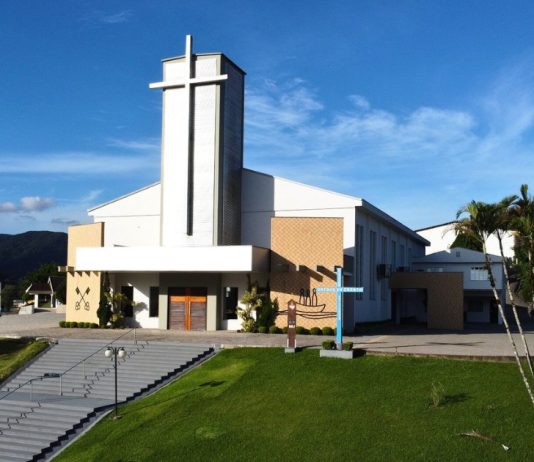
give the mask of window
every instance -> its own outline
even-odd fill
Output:
[[[483,312],[483,301],[481,300],[472,300],[468,302],[468,312],[475,312],[479,313]]]
[[[223,319],[226,320],[233,319],[237,319],[238,294],[238,287],[225,287],[224,292],[224,298]]]
[[[358,288],[363,286],[363,263],[364,241],[364,229],[362,225],[357,225],[356,244],[356,275],[355,282]],[[363,297],[363,293],[356,293],[356,299],[360,301]]]
[[[381,236],[381,263],[386,264],[387,262],[387,237],[385,236]],[[381,301],[385,301],[387,297],[387,288],[388,280],[384,278],[381,282],[380,288],[381,296]]]
[[[375,300],[376,298],[376,249],[377,240],[376,232],[370,230],[370,240],[369,244],[370,248],[370,255],[369,262],[370,266],[369,275],[369,296],[370,300]]]
[[[159,315],[159,287],[150,287],[149,311],[149,316],[152,317],[158,317]]]
[[[391,243],[391,270],[392,272],[396,271],[397,267],[397,257],[396,253],[397,253],[396,245],[396,241],[392,240]]]
[[[470,276],[470,280],[475,281],[487,281],[488,279],[488,272],[486,268],[482,266],[478,267],[471,267]]]
[[[121,293],[127,298],[121,304],[120,308],[125,317],[133,317],[133,286],[121,286]]]
[[[401,244],[400,247],[400,266],[404,267],[406,266],[405,251],[405,246]]]

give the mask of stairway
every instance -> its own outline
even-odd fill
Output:
[[[97,414],[113,405],[115,393],[114,359],[105,357],[104,352],[108,343],[92,340],[61,339],[57,344],[3,385],[0,391],[0,462],[39,460],[67,439]],[[119,340],[113,345],[124,347],[126,351],[125,357],[117,360],[118,402],[126,402],[154,388],[214,354],[214,348],[206,345],[163,342],[131,341],[123,342]],[[61,378],[57,376],[68,370]]]

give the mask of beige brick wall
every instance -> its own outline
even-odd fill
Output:
[[[78,272],[74,271],[67,274],[67,287],[66,320],[80,322],[91,322],[98,323],[98,318],[96,312],[99,306],[101,285],[101,272]],[[104,223],[93,223],[95,224],[71,226],[68,230],[68,266],[76,268],[76,249],[79,247],[102,247],[104,242]]]
[[[301,289],[308,290],[312,293],[313,288],[322,287],[334,287],[336,283],[334,267],[343,265],[343,218],[291,217],[272,217],[271,222],[271,299],[278,298],[281,312],[287,310],[287,303],[292,299],[298,302]],[[336,297],[334,293],[317,293],[318,303],[326,305],[323,312],[331,312],[333,316],[325,319],[310,319],[308,313],[315,313],[319,309],[297,305],[297,310],[307,315],[297,315],[297,326],[303,326],[307,328],[316,327],[335,326]],[[277,326],[282,327],[287,325],[287,316],[282,314],[277,317]],[[327,271],[316,271],[319,265],[324,267]],[[297,270],[299,266],[304,267],[302,271]]]

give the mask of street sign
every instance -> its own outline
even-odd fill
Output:
[[[318,288],[315,288],[316,292],[337,292],[350,293],[348,292],[357,293],[363,293],[363,288],[359,287],[322,287]]]

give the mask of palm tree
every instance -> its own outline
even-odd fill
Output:
[[[528,192],[528,185],[524,184],[520,188],[520,196],[515,202],[512,211],[513,215],[512,226],[514,228],[516,241],[516,255],[520,261],[520,287],[524,299],[529,301],[530,311],[534,310],[534,210],[534,198]],[[526,255],[526,263],[521,257]]]
[[[507,196],[499,202],[490,206],[494,208],[494,212],[496,221],[494,234],[498,240],[504,277],[507,291],[515,321],[520,335],[530,371],[534,378],[534,370],[529,349],[518,314],[512,289],[511,290],[510,279],[507,262],[504,255],[503,240],[505,233],[510,231],[513,226],[513,216],[511,208],[514,203],[518,200],[518,196]]]
[[[482,202],[472,201],[457,212],[457,222],[454,227],[457,233],[462,233],[480,243],[482,247],[487,268],[489,281],[504,325],[511,345],[514,353],[515,360],[527,391],[533,405],[534,405],[534,396],[531,389],[530,384],[525,374],[517,349],[515,341],[511,333],[510,327],[504,311],[502,303],[497,291],[491,264],[491,260],[487,252],[486,242],[491,235],[495,233],[499,222],[498,216],[499,212],[495,206]]]

